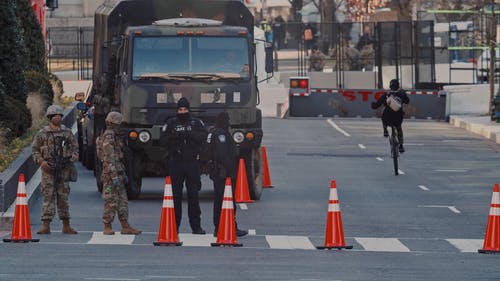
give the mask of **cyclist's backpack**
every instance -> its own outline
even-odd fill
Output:
[[[402,107],[402,103],[401,98],[397,96],[394,94],[389,94],[386,101],[388,107],[394,111],[399,111]]]
[[[309,28],[308,28],[304,30],[304,40],[309,41],[313,39],[313,34],[311,29]]]

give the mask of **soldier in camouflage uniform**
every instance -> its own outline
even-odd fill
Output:
[[[102,178],[103,186],[102,197],[104,201],[104,210],[102,219],[104,224],[103,234],[108,235],[113,235],[112,224],[116,212],[122,227],[121,234],[127,234],[136,235],[142,232],[131,227],[128,222],[128,200],[125,186],[128,181],[124,164],[124,150],[125,144],[122,138],[118,135],[120,126],[123,120],[122,114],[115,112],[109,112],[105,120],[106,124],[106,129],[102,135],[98,137],[96,142],[98,157],[102,164]]]
[[[63,224],[62,232],[68,234],[75,234],[78,232],[71,228],[69,221],[70,217],[69,211],[68,198],[70,190],[69,183],[69,177],[71,169],[71,161],[78,161],[78,144],[70,129],[61,124],[62,121],[63,111],[61,107],[57,105],[52,105],[48,107],[46,114],[50,121],[49,125],[42,128],[34,138],[32,145],[32,157],[35,163],[41,166],[42,172],[42,176],[41,189],[43,197],[43,203],[41,219],[43,223],[37,234],[50,234],[50,224],[55,214],[55,205],[57,200],[58,215]]]

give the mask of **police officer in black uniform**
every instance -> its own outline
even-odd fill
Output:
[[[387,93],[382,95],[376,102],[372,102],[371,107],[372,109],[376,109],[382,105],[386,106],[385,107],[382,114],[382,120],[384,133],[384,137],[388,137],[387,126],[395,126],[397,130],[399,143],[399,150],[401,154],[405,152],[403,145],[403,132],[402,125],[404,113],[402,106],[399,110],[395,111],[388,106],[387,101],[390,96],[393,95],[400,101],[401,101],[401,105],[409,103],[409,98],[404,90],[400,89],[400,85],[398,79],[392,79],[390,82],[390,91]]]
[[[168,119],[165,130],[165,134],[161,143],[168,145],[169,154],[168,165],[170,174],[172,181],[173,197],[177,228],[179,228],[182,216],[182,197],[184,182],[186,183],[188,202],[188,211],[189,221],[193,234],[206,234],[201,225],[201,212],[198,195],[201,187],[199,155],[205,143],[207,136],[207,132],[203,123],[200,119],[190,116],[190,106],[189,101],[183,97],[177,102],[177,112],[176,117]]]
[[[227,112],[220,112],[216,118],[216,122],[215,126],[210,132],[207,137],[208,149],[209,169],[210,177],[213,181],[214,191],[213,220],[215,229],[214,234],[216,237],[218,228],[223,201],[225,185],[225,181],[227,177],[231,178],[233,195],[235,191],[235,185],[237,173],[238,158],[237,149],[229,131],[230,122],[229,121],[229,116]],[[247,230],[240,230],[236,225],[236,235],[240,237],[248,234]],[[234,195],[233,197],[234,210],[236,213],[236,207],[234,203]]]

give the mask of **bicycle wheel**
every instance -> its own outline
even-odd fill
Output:
[[[397,142],[394,142],[393,140],[392,150],[393,162],[395,175],[397,176],[398,174],[398,147]]]

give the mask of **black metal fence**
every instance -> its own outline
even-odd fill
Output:
[[[312,46],[317,46],[324,56],[325,63],[324,70],[334,72],[338,81],[344,81],[347,71],[369,71],[376,72],[374,84],[381,88],[388,83],[386,76],[401,79],[407,84],[415,85],[432,83],[436,81],[435,68],[434,35],[433,21],[414,21],[410,22],[359,22],[337,23],[310,23],[288,22],[276,33],[276,29],[270,29],[273,33],[271,37],[276,48],[292,48],[298,50],[298,55],[296,59],[296,75],[302,75],[315,69],[309,66]],[[314,35],[312,40],[304,40],[306,28],[311,28]],[[281,61],[280,66],[284,65]]]
[[[91,79],[92,71],[93,43],[93,27],[55,27],[47,29],[47,37],[48,59],[49,71],[53,72],[60,70],[66,70],[76,71],[78,79],[82,80]]]

